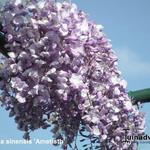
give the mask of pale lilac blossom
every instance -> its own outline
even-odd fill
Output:
[[[127,82],[121,77],[121,73],[118,69],[117,64],[117,57],[115,53],[112,49],[110,42],[102,31],[102,25],[97,25],[89,20],[84,12],[78,10],[76,5],[66,2],[55,2],[48,0],[34,1],[26,0],[11,0],[5,4],[2,12],[3,16],[2,19],[3,31],[5,34],[7,42],[6,47],[10,50],[9,54],[10,58],[5,59],[3,67],[0,71],[0,76],[3,80],[0,83],[3,98],[2,102],[15,118],[15,120],[18,125],[18,129],[25,131],[27,136],[29,132],[39,128],[48,128],[50,122],[56,122],[60,129],[57,131],[65,132],[66,137],[73,140],[81,124],[84,124],[92,136],[97,136],[102,143],[109,137],[108,145],[112,145],[114,150],[127,150],[130,145],[122,142],[125,133],[124,128],[128,128],[128,134],[139,135],[143,133],[144,129],[144,119],[143,115],[136,107],[132,105],[131,100],[128,96],[126,90]]]

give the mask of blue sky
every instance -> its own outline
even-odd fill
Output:
[[[149,8],[150,4],[150,0],[110,0],[77,0],[72,0],[72,2],[76,3],[79,8],[85,11],[88,15],[90,20],[92,20],[98,24],[102,24],[104,27],[104,31],[107,36],[112,42],[113,48],[116,52],[119,59],[119,67],[122,73],[122,76],[128,81],[128,86],[127,90],[134,90],[146,88],[150,88],[150,46],[149,42],[150,38],[150,16],[149,18],[150,10]],[[0,109],[0,117],[1,115],[0,124],[0,138],[6,138],[21,139],[23,133],[17,130],[16,129],[16,125],[12,119],[8,118],[8,114],[2,109]],[[57,148],[47,145],[0,145],[0,150],[17,150],[21,149],[24,150],[26,149],[31,150],[35,149],[40,150],[42,149],[47,150],[60,150]],[[150,104],[144,104],[141,111],[146,112],[146,133],[150,134]],[[32,138],[49,139],[52,137],[49,131],[40,130],[32,134]],[[141,144],[138,150],[150,150],[150,144]]]

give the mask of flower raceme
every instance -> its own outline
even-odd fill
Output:
[[[49,0],[34,1],[12,0],[6,3],[2,9],[2,22],[3,30],[7,43],[5,46],[9,51],[10,58],[6,58],[0,71],[0,75],[3,80],[0,81],[0,85],[2,93],[1,99],[2,103],[10,112],[10,116],[14,116],[15,120],[18,125],[18,129],[26,132],[25,136],[31,131],[40,128],[46,129],[52,121],[57,125],[59,133],[64,132],[66,137],[72,140],[67,140],[67,144],[72,142],[79,129],[80,124],[84,124],[87,130],[90,134],[99,138],[100,142],[104,142],[109,137],[109,147],[116,150],[127,150],[132,144],[123,143],[124,129],[128,128],[128,135],[138,135],[143,133],[144,129],[144,119],[143,114],[138,111],[136,107],[132,105],[131,101],[126,92],[126,81],[121,78],[121,74],[117,66],[117,58],[115,53],[112,49],[110,42],[102,31],[103,27],[88,20],[87,16],[83,11],[79,11],[76,5],[65,2],[53,2]]]

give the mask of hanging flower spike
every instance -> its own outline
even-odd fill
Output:
[[[4,5],[3,12],[2,24],[7,43],[5,46],[10,51],[8,54],[10,58],[6,58],[3,67],[0,71],[0,77],[4,80],[0,81],[2,94],[2,103],[10,113],[10,116],[14,116],[15,120],[18,125],[18,129],[26,132],[25,135],[29,135],[30,131],[40,128],[46,129],[52,122],[55,126],[52,131],[58,138],[62,137],[65,141],[63,145],[64,149],[73,142],[81,124],[85,126],[90,135],[98,137],[101,144],[106,143],[111,150],[121,150],[134,149],[134,143],[123,143],[125,132],[128,128],[127,135],[141,135],[144,130],[144,119],[143,114],[138,111],[132,104],[125,90],[126,84],[125,80],[121,78],[121,74],[117,66],[117,58],[108,39],[102,31],[103,27],[88,20],[86,14],[82,11],[78,11],[75,4],[64,2],[53,2],[49,0],[33,1],[11,0]]]

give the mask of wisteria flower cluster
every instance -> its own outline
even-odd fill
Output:
[[[131,100],[128,96],[126,90],[126,81],[121,78],[121,74],[117,66],[117,58],[115,53],[112,49],[110,42],[102,31],[103,27],[88,20],[87,16],[83,11],[79,11],[76,5],[66,2],[55,2],[48,0],[43,0],[39,1],[35,0],[11,0],[5,4],[2,10],[2,24],[7,43],[5,46],[9,51],[9,58],[6,58],[0,71],[0,77],[3,79],[0,81],[1,95],[1,99],[2,103],[10,113],[10,116],[14,116],[15,120],[18,125],[18,129],[26,132],[23,138],[27,138],[30,131],[40,128],[46,129],[52,123],[56,124],[53,130],[57,137],[65,139],[64,150],[68,143],[72,143],[79,130],[81,124],[85,126],[90,135],[95,136],[99,138],[100,143],[107,142],[111,150],[122,150],[133,149],[133,144],[126,143],[122,142],[126,131],[123,129],[127,129],[127,135],[139,135],[143,133],[144,129],[144,116],[132,105]]]

